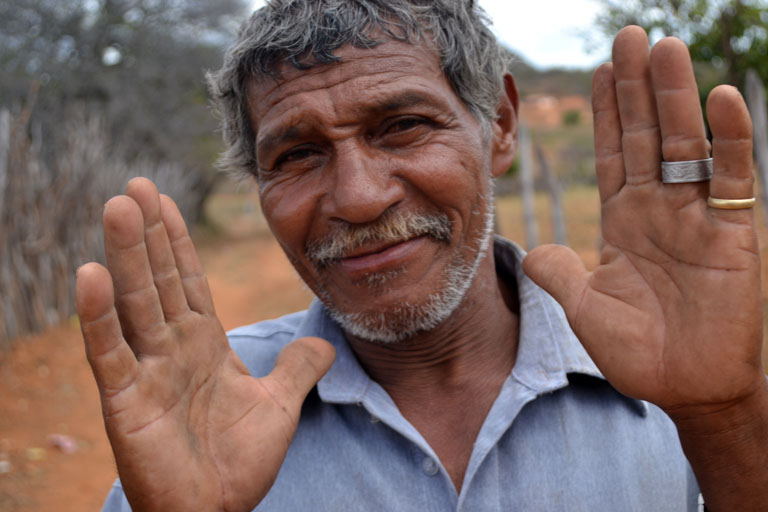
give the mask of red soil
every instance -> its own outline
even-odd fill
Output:
[[[116,476],[115,466],[103,426],[97,389],[86,360],[78,325],[74,322],[50,330],[40,335],[18,340],[10,353],[0,354],[0,459],[10,460],[10,473],[0,473],[0,512],[45,511],[75,512],[99,510]],[[204,245],[200,250],[219,315],[226,329],[304,308],[311,299],[311,294],[304,289],[276,243],[267,237],[221,241],[214,245]],[[76,440],[77,450],[73,453],[65,453],[51,445],[48,438],[52,434],[64,434]]]

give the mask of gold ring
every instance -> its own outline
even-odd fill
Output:
[[[755,197],[744,199],[727,199],[715,198],[710,196],[707,202],[708,206],[719,209],[733,210],[742,209],[748,209],[753,207],[756,201]]]

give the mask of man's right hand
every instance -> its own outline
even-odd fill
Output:
[[[128,183],[127,195],[113,198],[105,205],[104,226],[107,269],[93,262],[78,269],[76,301],[88,357],[100,392],[105,423],[125,493],[133,510],[215,510],[238,511],[253,509],[272,486],[294,434],[304,398],[331,365],[335,354],[330,344],[314,337],[295,341],[282,351],[271,374],[254,379],[231,348],[216,316],[207,282],[181,215],[170,197],[160,196],[151,181],[139,178]]]

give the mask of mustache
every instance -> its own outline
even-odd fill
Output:
[[[451,221],[445,213],[425,213],[396,211],[386,213],[371,223],[358,225],[352,224],[337,224],[331,232],[319,239],[308,243],[304,250],[309,261],[319,268],[325,267],[339,260],[352,251],[368,243],[395,243],[422,236],[429,236],[438,241],[448,243],[451,235]]]

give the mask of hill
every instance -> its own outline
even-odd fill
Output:
[[[551,68],[544,70],[537,69],[514,52],[506,49],[513,59],[510,69],[518,86],[522,98],[532,94],[541,94],[559,97],[576,95],[589,97],[591,89],[592,70],[584,70],[560,68]]]

